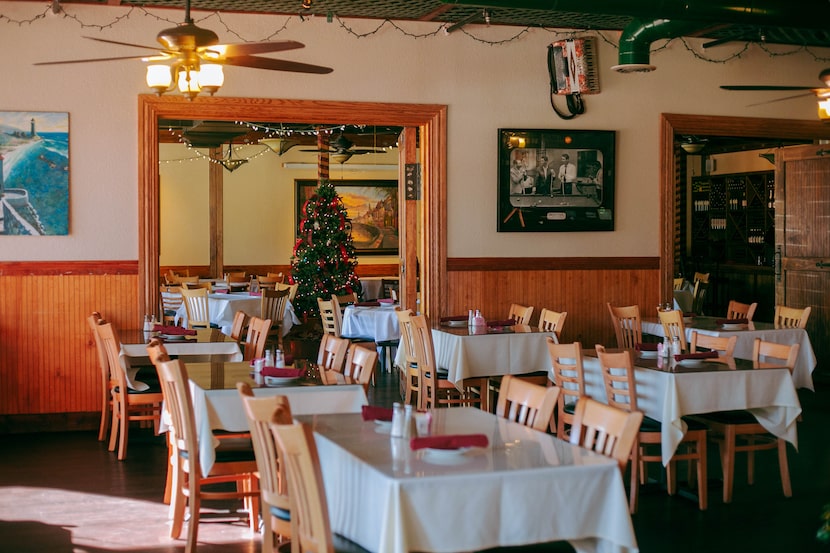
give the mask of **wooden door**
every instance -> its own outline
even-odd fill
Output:
[[[818,362],[817,371],[823,369],[826,376],[830,376],[830,345],[827,340],[830,315],[828,304],[830,300],[830,145],[811,145],[780,148],[777,156],[775,194],[775,255],[776,303],[796,307],[812,306],[812,311],[807,328]]]

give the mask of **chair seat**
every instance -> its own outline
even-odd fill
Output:
[[[149,388],[145,390],[136,390],[128,388],[128,394],[134,395],[149,394],[157,394],[161,393],[161,388],[159,383],[150,381],[144,383],[148,384]],[[116,386],[112,389],[114,393],[120,393],[120,386]]]
[[[291,518],[290,511],[278,507],[273,505],[272,504],[269,508],[271,515],[280,520],[290,522]]]

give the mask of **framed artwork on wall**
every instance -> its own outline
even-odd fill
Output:
[[[610,231],[614,229],[615,131],[498,129],[498,232],[556,232],[579,231]]]
[[[69,220],[69,114],[65,112],[34,112],[0,111],[0,235],[67,235]]]
[[[394,180],[337,180],[331,181],[346,208],[351,228],[351,235],[357,255],[397,255],[399,250],[398,193],[398,182]],[[295,229],[298,228],[305,202],[313,195],[318,186],[318,181],[313,180],[295,179],[296,195]]]

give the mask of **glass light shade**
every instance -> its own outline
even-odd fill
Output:
[[[331,159],[337,163],[344,163],[349,160],[352,156],[352,154],[347,152],[339,152],[330,155]]]
[[[149,87],[155,89],[160,94],[161,94],[169,89],[172,81],[171,71],[169,66],[161,64],[147,65],[146,83]]]
[[[219,64],[202,64],[199,71],[198,78],[198,83],[201,88],[213,95],[223,84],[224,80],[223,67]]]
[[[200,92],[199,79],[199,70],[193,70],[181,69],[178,74],[178,87],[181,93],[190,97],[195,97]]]
[[[818,115],[821,121],[830,121],[830,98],[826,99],[818,101]]]

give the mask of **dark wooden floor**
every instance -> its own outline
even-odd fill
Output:
[[[143,552],[165,553],[183,550],[183,542],[168,538],[167,508],[161,501],[165,470],[165,447],[161,439],[141,430],[132,433],[128,460],[120,463],[91,432],[0,435],[0,553],[52,552],[57,553]],[[668,496],[656,486],[643,491],[638,514],[632,516],[641,552],[806,552],[830,550],[814,540],[823,505],[830,502],[830,385],[820,384],[816,393],[800,391],[805,419],[799,425],[800,452],[790,449],[790,464],[795,496],[787,500],[782,495],[774,453],[760,454],[755,486],[745,484],[745,463],[739,461],[733,502],[729,505],[722,504],[719,485],[720,469],[714,446],[710,458],[710,506],[707,512],[699,512],[693,499]],[[243,523],[211,522],[200,525],[199,552],[253,553],[260,550],[260,544]],[[370,394],[372,404],[389,405],[395,400],[395,383],[385,374]],[[570,551],[562,544],[517,548],[510,551]]]

